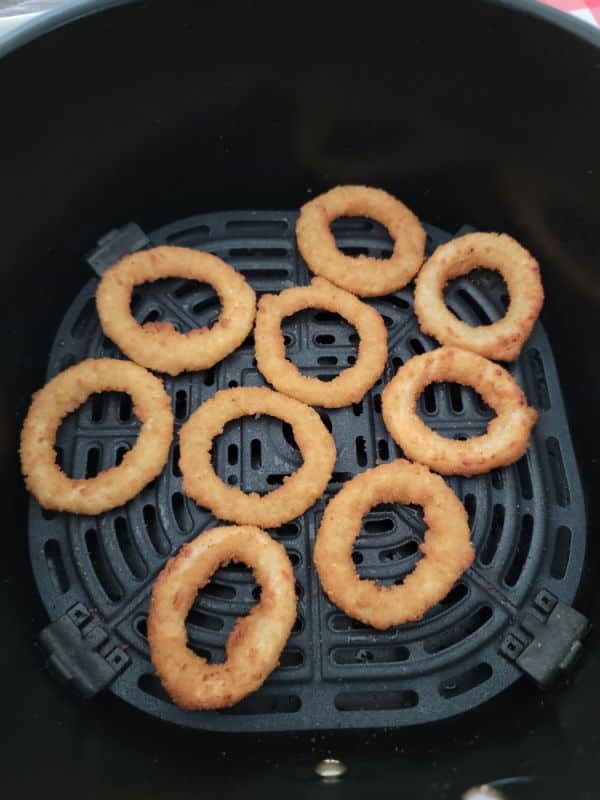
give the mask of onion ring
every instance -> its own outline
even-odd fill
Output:
[[[142,367],[127,361],[103,358],[85,360],[59,374],[34,395],[22,429],[20,453],[23,474],[28,488],[44,508],[83,514],[95,515],[121,505],[129,500],[160,473],[167,460],[173,432],[173,418],[170,399],[166,393],[160,380]],[[142,424],[136,443],[119,465],[101,472],[96,477],[85,479],[71,479],[58,467],[54,445],[56,433],[63,418],[78,408],[91,394],[105,391],[127,392],[133,400],[135,414]]]
[[[211,510],[218,518],[243,524],[255,524],[267,528],[277,526],[302,514],[322,495],[331,477],[336,458],[335,442],[315,410],[293,399],[263,387],[239,387],[218,392],[196,410],[182,428],[180,434],[180,467],[182,472],[184,492],[202,506]],[[283,485],[263,496],[256,493],[246,494],[236,487],[228,487],[216,474],[211,462],[212,440],[223,432],[224,427],[229,421],[245,416],[258,414],[272,415],[290,424],[298,447],[304,459],[302,466],[285,480]]]
[[[295,228],[299,250],[311,271],[325,278],[341,288],[360,296],[367,297],[383,295],[405,287],[415,275],[423,263],[426,234],[417,217],[400,201],[383,190],[362,186],[339,186],[303,205]],[[329,226],[332,221],[342,216],[365,216],[376,220],[385,226],[394,241],[393,254],[388,260],[361,255],[354,257],[344,255],[338,248]]]
[[[323,278],[315,278],[309,286],[290,288],[277,295],[263,295],[259,302],[255,331],[255,343],[257,366],[265,378],[280,392],[308,404],[329,408],[338,408],[361,400],[367,391],[373,386],[384,370],[387,358],[387,334],[385,324],[381,316],[376,310],[348,292],[338,288]],[[282,319],[306,308],[319,308],[338,313],[356,328],[360,340],[356,365],[343,371],[331,381],[327,382],[314,377],[304,376],[296,366],[286,358],[284,338],[281,329]]]
[[[528,251],[508,235],[492,233],[473,233],[454,239],[439,247],[425,264],[415,280],[414,309],[423,332],[434,337],[443,344],[456,346],[495,360],[512,361],[516,360],[539,315],[544,298],[538,262]],[[479,266],[495,270],[503,276],[508,288],[510,302],[504,317],[495,323],[474,327],[458,319],[444,304],[443,289],[451,279],[464,275]]]
[[[514,463],[526,452],[531,430],[537,419],[537,412],[527,405],[527,398],[512,376],[500,366],[474,353],[450,347],[441,348],[412,358],[401,367],[382,393],[382,409],[384,421],[393,438],[408,458],[427,465],[441,474],[471,476]],[[452,381],[475,388],[497,415],[489,424],[487,433],[464,441],[451,440],[436,433],[424,424],[415,411],[417,399],[426,386],[436,381]]]
[[[260,687],[277,665],[296,618],[296,599],[293,569],[284,547],[257,527],[216,527],[200,535],[190,543],[184,544],[176,556],[169,560],[154,584],[147,625],[152,662],[166,691],[178,706],[191,710],[212,709],[230,707]],[[212,665],[187,647],[186,617],[196,598],[197,591],[207,584],[214,572],[231,561],[244,563],[251,567],[257,583],[262,587],[260,600],[245,617],[238,618],[226,644],[226,662]]]
[[[421,619],[426,611],[446,596],[456,581],[473,562],[474,552],[471,542],[467,514],[463,505],[441,477],[429,471],[426,467],[399,460],[367,470],[348,481],[326,507],[315,543],[314,560],[324,591],[332,602],[350,616],[380,630]],[[373,580],[360,579],[352,561],[353,545],[360,533],[362,517],[376,504],[393,502],[421,505],[428,528],[420,548],[425,555],[400,585],[384,586]]]
[[[96,303],[103,331],[133,361],[148,368],[174,376],[184,371],[196,371],[210,368],[236,349],[248,335],[254,322],[256,298],[253,290],[242,275],[219,258],[209,253],[178,247],[162,246],[129,255],[108,269],[103,275],[96,293]],[[143,283],[174,277],[209,283],[218,294],[222,307],[219,318],[210,330],[205,327],[193,329],[184,334],[178,332],[171,323],[152,323],[142,326],[135,320],[130,310],[131,296],[134,287]]]

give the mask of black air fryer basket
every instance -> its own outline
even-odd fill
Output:
[[[4,41],[0,88],[5,110],[2,126],[4,385],[0,402],[7,543],[2,582],[9,716],[9,775],[26,795],[41,790],[97,797],[116,790],[128,797],[277,792],[362,794],[402,787],[408,796],[457,797],[486,783],[505,797],[592,797],[600,787],[596,758],[597,658],[594,530],[597,517],[599,379],[594,364],[600,305],[600,104],[600,35],[534,3],[472,1],[394,9],[348,3],[286,10],[275,4],[79,3]],[[100,329],[94,301],[99,275],[125,253],[171,243],[213,252],[242,272],[259,295],[310,282],[294,233],[298,206],[335,184],[361,182],[386,188],[404,200],[427,224],[427,251],[469,230],[504,230],[528,246],[540,261],[547,303],[512,373],[539,414],[527,455],[514,466],[476,477],[446,479],[467,509],[477,560],[445,599],[419,622],[380,632],[351,620],[326,599],[312,565],[312,547],[326,501],[357,472],[403,455],[383,426],[380,392],[401,364],[438,344],[420,332],[412,307],[412,287],[371,301],[388,327],[389,359],[383,376],[361,402],[342,409],[317,409],[336,441],[339,456],[325,497],[303,516],[270,532],[287,550],[295,571],[299,613],[279,666],[259,691],[224,712],[183,712],[169,700],[151,666],[146,635],[149,596],[156,574],[182,544],[219,522],[182,492],[177,433],[192,411],[221,388],[265,385],[256,367],[253,336],[214,369],[164,379],[175,414],[176,434],[165,471],[133,501],[95,518],[48,512],[25,494],[15,455],[19,429],[33,389],[68,366],[88,357],[124,357]],[[302,463],[289,427],[268,416],[230,424],[215,442],[214,463],[221,478],[245,491],[269,491]],[[124,394],[94,396],[61,426],[56,442],[60,464],[74,477],[88,477],[119,462],[135,441],[139,425]],[[389,504],[368,513],[353,555],[358,574],[392,585],[415,567],[425,524],[416,509]],[[249,570],[232,565],[217,572],[187,617],[191,648],[218,661],[236,618],[247,612],[260,594]],[[288,356],[307,374],[329,379],[356,359],[356,331],[335,315],[313,308],[283,324]],[[210,288],[175,279],[139,287],[131,304],[138,321],[171,321],[180,331],[215,321],[220,304]],[[482,433],[493,414],[472,390],[452,384],[434,384],[419,399],[419,413],[431,428],[454,439]],[[445,299],[456,316],[475,326],[502,318],[509,298],[501,279],[478,271],[451,283]],[[373,220],[345,217],[332,225],[339,248],[349,254],[390,255],[391,240]],[[333,785],[317,775],[348,769]]]

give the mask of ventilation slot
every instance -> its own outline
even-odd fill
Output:
[[[504,481],[503,474],[501,469],[495,469],[491,471],[490,476],[493,488],[499,490],[503,489],[504,485]]]
[[[199,316],[203,314],[206,311],[220,307],[220,302],[219,298],[214,295],[211,295],[199,301],[192,306],[191,311],[194,315]]]
[[[199,283],[195,281],[191,280],[185,280],[177,286],[173,292],[173,296],[177,298],[182,300],[192,295],[197,293],[199,289]]]
[[[300,526],[295,522],[292,522],[281,525],[276,531],[279,538],[293,538],[297,536],[300,532]]]
[[[216,616],[207,614],[193,607],[188,613],[186,623],[196,627],[214,631],[219,631],[223,629],[224,623],[222,619]]]
[[[120,445],[117,449],[115,453],[115,466],[119,466],[122,462],[124,457],[129,451],[129,447],[126,445]]]
[[[285,478],[289,477],[289,473],[274,473],[267,475],[266,481],[268,485],[273,486],[278,486],[283,485]]]
[[[424,644],[424,651],[430,654],[441,652],[463,641],[480,629],[493,617],[493,609],[489,606],[485,605],[478,608],[475,612],[465,619],[458,621],[449,629],[427,639]]]
[[[553,578],[560,580],[564,578],[567,568],[570,556],[572,533],[570,529],[564,526],[560,526],[557,531],[551,568],[551,574]]]
[[[395,526],[393,518],[386,518],[368,519],[364,522],[363,526],[365,533],[374,534],[386,533],[394,529]]]
[[[330,345],[335,343],[335,336],[331,334],[320,334],[315,337],[315,342],[320,345]]]
[[[345,665],[354,665],[358,664],[363,665],[368,663],[379,664],[390,664],[407,661],[409,657],[409,651],[407,647],[403,646],[391,646],[387,647],[373,647],[368,649],[364,648],[350,647],[340,647],[333,650],[333,659],[336,664]]]
[[[301,709],[301,699],[296,695],[287,694],[285,695],[269,695],[253,694],[231,708],[222,710],[220,714],[233,716],[248,715],[282,714],[295,713]]]
[[[126,518],[122,516],[117,516],[114,521],[114,528],[119,548],[130,571],[135,578],[140,579],[146,577],[148,571],[145,563],[141,557],[134,544]]]
[[[263,268],[258,268],[254,269],[241,269],[240,271],[245,277],[256,280],[281,281],[289,278],[289,272],[287,269]]]
[[[44,549],[49,575],[56,589],[60,594],[64,594],[69,588],[69,582],[59,543],[56,539],[50,539],[45,544]]]
[[[353,477],[351,473],[347,472],[334,472],[331,478],[330,483],[336,484],[343,483],[349,480]]]
[[[418,338],[413,338],[409,340],[409,344],[414,353],[417,355],[423,354],[425,352],[425,348],[423,344]]]
[[[354,403],[352,406],[354,416],[361,416],[363,413],[363,402],[362,400],[357,403]]]
[[[285,649],[281,655],[279,664],[279,668],[288,670],[292,669],[296,669],[302,666],[304,662],[304,656],[301,650],[293,649]]]
[[[546,446],[550,464],[552,478],[555,490],[556,502],[562,507],[566,507],[570,502],[570,492],[559,442],[555,437],[549,437],[546,442]]]
[[[374,228],[374,224],[370,219],[361,217],[339,217],[331,223],[330,228],[334,234],[362,232],[371,232]]]
[[[329,432],[332,433],[333,427],[331,419],[329,415],[325,412],[321,411],[319,415],[324,425]]]
[[[456,383],[451,383],[447,384],[447,389],[450,402],[450,406],[453,412],[458,413],[462,413],[464,409],[461,387]]]
[[[261,468],[262,464],[262,452],[261,443],[259,439],[253,439],[250,445],[251,467],[256,470]]]
[[[517,463],[517,468],[522,497],[525,499],[531,499],[533,495],[533,490],[531,476],[527,457],[525,454]]]
[[[334,632],[340,632],[359,631],[374,630],[357,620],[350,618],[343,614],[334,614],[330,619],[330,626]]]
[[[469,593],[469,590],[466,584],[461,582],[456,584],[445,598],[439,603],[446,609],[455,606],[467,597]]]
[[[284,247],[239,247],[228,250],[230,258],[250,258],[262,261],[268,259],[280,259],[288,256],[288,250]],[[276,270],[264,270],[270,278],[274,272],[279,272]],[[255,269],[255,273],[261,271]],[[278,274],[273,277],[280,277]]]
[[[180,457],[180,448],[178,443],[173,446],[171,461],[172,471],[173,477],[181,477],[182,473],[179,465]]]
[[[109,562],[100,546],[96,529],[88,529],[85,534],[85,542],[90,562],[99,584],[108,598],[115,603],[123,598],[123,591],[115,575]]]
[[[134,624],[134,627],[138,634],[147,640],[148,633],[147,626],[147,617],[143,616],[137,619]]]
[[[297,445],[293,434],[293,430],[290,424],[286,422],[282,422],[282,434],[285,440],[291,447],[297,451],[299,450]]]
[[[424,388],[422,398],[423,396],[423,407],[426,413],[431,414],[435,414],[437,410],[437,401],[436,396],[435,389],[433,384],[429,384]]]
[[[125,393],[121,393],[119,398],[118,415],[120,422],[128,422],[131,420],[133,413],[133,405],[131,397]]]
[[[148,323],[155,322],[160,320],[161,314],[160,310],[155,308],[149,310],[146,314],[141,320],[140,323],[142,326]]]
[[[489,325],[492,321],[487,313],[469,291],[461,289],[457,292],[460,297],[469,307],[477,319],[480,325]]]
[[[362,255],[368,256],[370,253],[370,247],[354,246],[343,246],[341,245],[337,247],[343,254],[349,257],[356,257]]]
[[[475,495],[471,494],[467,494],[464,499],[464,504],[467,512],[469,527],[472,531],[474,522],[476,510],[477,503]]]
[[[238,446],[233,443],[228,445],[227,452],[227,462],[229,466],[233,466],[237,465],[238,461]]]
[[[418,704],[418,697],[417,692],[410,690],[402,691],[381,691],[359,692],[340,692],[335,699],[335,707],[340,711],[372,711],[397,710],[413,708]]]
[[[322,356],[318,358],[318,364],[327,366],[330,365],[332,366],[338,363],[337,357],[333,356]]]
[[[529,349],[527,355],[535,385],[535,402],[538,409],[544,411],[550,409],[551,405],[549,392],[544,365],[540,354],[537,349]]]
[[[491,666],[486,663],[481,663],[476,666],[442,682],[439,687],[439,691],[441,696],[448,699],[465,693],[481,685],[491,678],[493,671]]]
[[[91,418],[92,422],[97,423],[101,422],[103,418],[104,412],[104,397],[101,393],[97,393],[92,396],[91,401]]]
[[[234,598],[236,594],[236,589],[230,586],[224,584],[214,580],[203,587],[202,591],[205,595],[216,598],[226,600],[230,600]]]
[[[375,412],[379,414],[383,413],[382,412],[382,404],[381,395],[378,393],[373,396],[373,407]]]
[[[287,220],[265,220],[247,219],[245,220],[231,220],[226,223],[226,230],[231,233],[240,237],[265,237],[281,235],[285,235],[288,230],[288,224]]]
[[[157,525],[157,515],[154,506],[150,504],[146,504],[143,509],[143,520],[145,529],[149,539],[155,551],[160,555],[164,555],[168,554],[170,549],[169,542],[164,538]]]
[[[100,448],[95,446],[89,449],[87,453],[85,472],[85,478],[88,479],[96,477],[98,473],[100,464]]]
[[[360,436],[355,439],[355,446],[356,460],[359,467],[364,467],[367,463],[367,457],[366,442],[364,437]]]
[[[167,237],[167,243],[173,245],[186,246],[191,247],[207,240],[210,234],[210,229],[208,225],[198,225],[198,226],[187,228],[171,234]]]
[[[176,492],[172,495],[171,502],[171,506],[176,523],[180,530],[187,531],[191,525],[191,521],[184,496],[181,492]]]
[[[417,541],[413,540],[409,540],[396,547],[384,550],[379,553],[379,560],[382,562],[389,562],[400,561],[415,555],[419,549],[419,545]]]
[[[214,385],[215,381],[216,367],[212,367],[205,371],[203,381],[206,386],[210,386]]]
[[[533,528],[533,517],[529,514],[525,514],[522,519],[520,533],[516,550],[513,559],[505,577],[505,582],[507,586],[512,587],[516,585],[522,573],[531,547]]]
[[[394,371],[397,371],[402,365],[403,367],[403,361],[400,357],[396,356],[395,355],[392,359],[392,364]]]
[[[378,440],[377,450],[378,450],[379,459],[382,461],[386,461],[389,459],[390,455],[388,443],[386,440]]]
[[[497,504],[493,508],[492,517],[489,531],[479,556],[479,560],[482,565],[487,566],[492,563],[496,554],[502,534],[505,517],[505,509],[503,505]]]
[[[187,416],[187,393],[183,390],[178,390],[175,396],[174,413],[176,420],[184,420]]]

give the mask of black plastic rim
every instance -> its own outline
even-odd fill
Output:
[[[44,13],[0,37],[0,58],[55,29],[84,17],[99,13],[109,9],[142,2],[140,0],[74,0]],[[480,0],[487,3],[506,7],[520,13],[525,13],[547,21],[571,33],[600,47],[600,31],[582,20],[569,14],[535,0]]]

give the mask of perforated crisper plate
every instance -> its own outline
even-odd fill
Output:
[[[579,582],[585,553],[585,521],[582,493],[552,353],[544,330],[538,323],[512,372],[540,413],[527,456],[513,467],[470,479],[447,479],[467,507],[478,560],[448,596],[420,622],[379,633],[348,618],[326,600],[311,561],[312,545],[326,500],[353,474],[399,455],[381,417],[381,390],[401,363],[437,345],[419,331],[412,308],[411,288],[371,302],[382,314],[388,328],[390,356],[384,376],[360,404],[320,413],[337,440],[338,458],[328,495],[298,519],[270,532],[287,547],[297,577],[298,618],[280,665],[260,690],[232,709],[220,712],[184,712],[170,702],[153,672],[145,632],[149,596],[156,574],[181,545],[217,522],[182,494],[176,437],[162,476],[127,505],[94,518],[47,512],[31,499],[29,521],[31,557],[39,591],[52,621],[81,601],[121,643],[132,661],[109,688],[138,709],[182,725],[222,731],[286,731],[414,725],[462,713],[504,690],[523,673],[498,651],[508,627],[542,586],[566,603],[572,603]],[[163,227],[148,236],[152,244],[174,244],[212,251],[241,270],[259,294],[310,282],[311,277],[296,249],[294,212],[232,212],[195,217]],[[298,467],[301,459],[288,430],[277,420],[266,417],[231,423],[214,445],[216,469],[224,480],[247,491],[265,492]],[[64,469],[78,478],[115,464],[134,441],[138,427],[129,402],[117,395],[98,395],[65,421],[56,441]],[[365,518],[354,556],[360,576],[396,583],[416,564],[424,524],[416,511],[394,504],[376,508]],[[249,611],[257,590],[249,571],[231,567],[219,571],[200,595],[187,620],[191,647],[216,661],[223,658],[225,641],[237,617]],[[293,316],[285,326],[288,356],[307,374],[331,377],[356,359],[356,333],[336,316],[315,309]],[[220,310],[215,294],[206,286],[171,279],[144,286],[134,295],[134,313],[139,320],[171,320],[181,331],[214,321]],[[264,384],[255,364],[252,337],[215,369],[166,379],[178,428],[195,408],[221,388]],[[68,311],[52,348],[47,377],[84,358],[121,355],[100,329],[94,302],[97,277],[89,279]],[[433,429],[453,438],[483,433],[491,413],[471,390],[436,383],[420,399],[420,413]],[[485,273],[451,283],[447,302],[459,318],[473,324],[499,319],[507,301],[502,284]],[[368,220],[342,219],[332,225],[340,247],[349,253],[389,256],[391,243],[384,229]],[[428,226],[428,251],[452,236]]]

